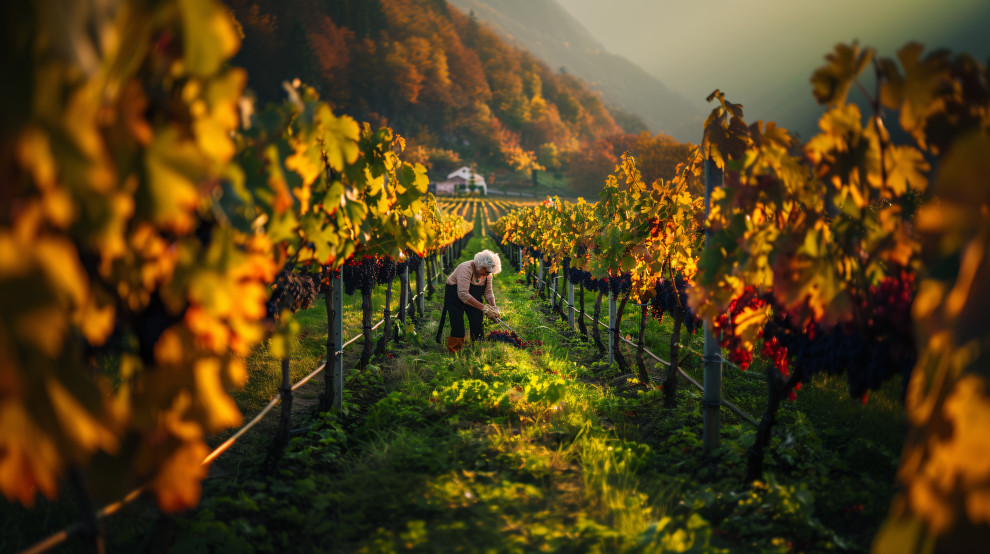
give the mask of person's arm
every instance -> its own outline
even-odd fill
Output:
[[[477,300],[472,297],[469,292],[470,288],[471,274],[472,272],[470,266],[457,267],[456,274],[457,297],[465,304],[479,309],[483,309],[483,305]]]

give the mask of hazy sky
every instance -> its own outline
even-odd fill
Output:
[[[703,98],[717,87],[726,92],[729,99],[744,105],[747,120],[775,120],[807,136],[814,120],[803,117],[814,104],[808,79],[836,43],[858,39],[861,45],[875,46],[881,56],[895,56],[897,49],[910,40],[922,42],[927,50],[937,45],[971,53],[984,63],[990,56],[990,0],[567,0],[556,0],[589,30],[611,52],[624,56],[660,79],[665,85],[689,98],[708,112]]]

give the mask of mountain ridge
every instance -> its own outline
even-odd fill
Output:
[[[582,78],[595,90],[601,93],[607,104],[638,116],[652,132],[662,132],[680,140],[698,142],[704,115],[688,99],[672,91],[657,78],[626,58],[606,51],[603,45],[573,16],[554,0],[447,0],[450,4],[466,12],[474,12],[475,16],[508,41],[516,44],[546,62],[550,67],[563,68],[566,72]]]
[[[311,86],[335,109],[377,126],[390,126],[406,139],[406,159],[441,168],[471,160],[488,169],[506,167],[528,177],[531,169],[557,170],[601,138],[623,134],[598,94],[574,75],[559,73],[530,52],[516,48],[482,23],[443,0],[298,0],[287,4],[277,0],[228,0],[245,38],[234,61],[252,74],[252,88],[261,102],[276,100],[285,95],[280,83],[297,78]]]

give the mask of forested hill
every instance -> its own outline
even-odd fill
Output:
[[[527,52],[508,45],[491,30],[443,0],[297,0],[228,0],[244,33],[242,47],[234,62],[248,69],[253,89],[262,101],[283,99],[282,81],[298,78],[314,87],[335,109],[376,125],[387,124],[407,139],[407,156],[440,163],[458,156],[494,166],[506,164],[515,169],[527,169],[536,163],[548,167],[559,165],[561,159],[590,145],[597,138],[622,132],[598,95],[577,78],[552,69]]]
[[[472,11],[511,43],[517,43],[555,68],[563,67],[567,72],[587,80],[593,89],[601,92],[606,102],[638,117],[652,133],[662,132],[682,141],[697,141],[700,137],[703,119],[708,113],[702,113],[685,97],[668,89],[661,81],[624,57],[610,53],[572,16],[555,0],[449,0],[466,12]],[[619,122],[629,130],[634,129],[624,121]]]

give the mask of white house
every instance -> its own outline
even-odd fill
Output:
[[[484,177],[477,173],[472,171],[469,166],[464,166],[447,175],[448,182],[456,177],[462,178],[465,182],[465,190],[470,191],[470,185],[472,181],[476,188],[475,190],[480,192],[483,195],[487,195],[487,185]]]

